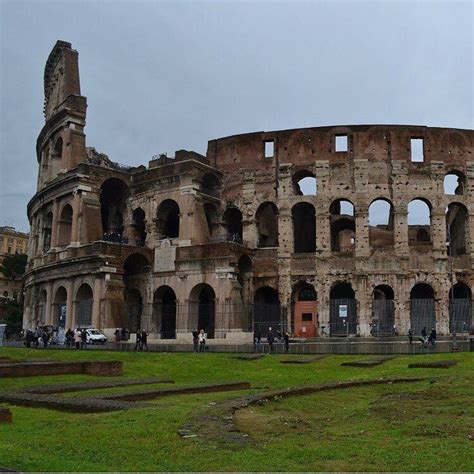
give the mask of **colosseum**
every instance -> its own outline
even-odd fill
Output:
[[[27,207],[31,226],[28,269],[25,279],[25,328],[47,323],[58,327],[94,326],[111,335],[117,327],[148,330],[152,339],[189,341],[191,330],[204,328],[210,338],[232,342],[251,340],[253,330],[268,331],[268,327],[291,332],[295,337],[318,338],[337,336],[397,336],[435,327],[440,335],[471,330],[474,247],[470,238],[474,233],[474,131],[409,125],[346,125],[250,133],[209,140],[206,155],[179,149],[174,157],[156,156],[146,166],[130,167],[113,162],[107,156],[85,145],[86,97],[81,95],[77,52],[66,42],[58,40],[47,60],[44,73],[45,123],[37,140],[36,151],[39,168],[37,190]]]

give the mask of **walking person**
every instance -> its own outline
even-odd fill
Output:
[[[287,332],[285,332],[284,339],[285,348],[285,352],[289,353],[289,333]]]
[[[148,351],[147,338],[148,334],[144,329],[141,334],[141,339],[142,351],[143,349],[147,351]]]
[[[410,327],[410,329],[408,331],[409,344],[411,345],[413,341],[413,332]]]
[[[203,329],[201,329],[199,333],[198,340],[199,338],[199,352],[203,352],[205,351],[206,339],[206,335]]]
[[[273,349],[274,337],[271,326],[270,328],[269,326],[269,330],[267,336],[267,342],[269,345],[269,352],[272,353],[273,351]]]
[[[142,348],[141,333],[139,329],[137,329],[136,336],[136,342],[135,346],[134,351],[141,350]]]
[[[81,349],[86,349],[87,343],[87,333],[85,329],[82,329],[81,332]]]
[[[196,329],[195,328],[192,332],[193,348],[193,352],[196,353],[198,352],[199,346],[199,331]]]
[[[81,332],[78,327],[75,331],[74,334],[74,341],[76,350],[78,350],[80,349],[81,341]]]

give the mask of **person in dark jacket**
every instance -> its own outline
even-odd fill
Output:
[[[287,332],[286,331],[284,337],[285,351],[288,352],[289,352],[289,333]]]
[[[136,342],[135,346],[134,351],[137,351],[137,349],[141,350],[142,349],[141,340],[141,334],[140,330],[137,330],[136,335]]]
[[[81,332],[81,349],[85,349],[87,345],[87,333],[85,329],[82,329]]]
[[[141,334],[141,341],[142,351],[144,348],[147,352],[148,351],[147,340],[148,333],[144,330],[143,330]]]
[[[193,345],[193,352],[197,353],[199,348],[199,331],[196,329],[192,331]]]
[[[267,341],[269,345],[269,351],[272,352],[273,352],[274,335],[273,334],[272,329],[270,326],[269,329],[267,336]]]
[[[436,343],[436,338],[437,336],[435,328],[432,328],[428,339],[429,342],[434,348]]]
[[[413,330],[412,332],[411,327],[408,332],[408,336],[410,345],[412,344],[413,340]]]

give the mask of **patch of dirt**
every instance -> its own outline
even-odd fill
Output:
[[[412,363],[408,365],[408,368],[444,368],[446,369],[456,365],[458,361],[452,360],[444,360],[442,361],[438,361],[422,362]]]

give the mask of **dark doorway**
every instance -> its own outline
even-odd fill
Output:
[[[157,213],[157,228],[159,239],[172,238],[179,238],[180,222],[180,210],[178,204],[173,200],[168,199],[162,202],[159,207]]]
[[[92,325],[93,293],[91,287],[87,284],[82,284],[79,289],[76,296],[77,302],[78,315],[76,319],[77,323],[80,327],[88,327]]]
[[[281,311],[278,291],[268,286],[264,286],[256,290],[254,297],[254,306],[253,310],[254,318],[254,329],[261,332],[262,336],[266,335],[270,326],[273,331],[282,330],[282,324]]]
[[[428,334],[436,326],[435,303],[435,297],[433,288],[429,285],[424,283],[418,283],[412,289],[410,295],[411,304],[410,315],[410,319],[411,329],[416,336],[420,335],[424,327]]]
[[[176,322],[177,308],[175,292],[168,286],[162,286],[156,290],[154,295],[153,310],[155,323],[159,329],[160,334],[162,339],[176,339]]]
[[[205,285],[202,289],[199,294],[198,301],[198,330],[204,329],[204,331],[209,339],[214,338],[215,334],[215,292],[209,285]]]
[[[354,291],[349,283],[339,283],[334,285],[330,293],[330,336],[346,336],[356,334],[357,328],[356,305],[355,295]]]
[[[258,235],[258,247],[262,248],[269,247],[278,247],[279,244],[278,239],[278,211],[276,207],[273,203],[267,202],[260,206],[257,211],[256,216]]]
[[[141,329],[141,318],[143,306],[142,298],[139,290],[135,289],[130,289],[132,290],[127,290],[125,299],[126,303],[128,319],[128,326],[131,333],[136,332]]]
[[[380,285],[375,287],[373,293],[372,308],[372,312],[371,335],[376,337],[379,336],[391,336],[395,335],[395,327],[394,294],[393,289],[387,285]]]
[[[223,219],[227,234],[226,239],[233,242],[242,243],[243,239],[243,234],[242,213],[238,208],[234,207],[228,207],[225,211],[223,215]]]
[[[469,333],[473,326],[472,315],[472,293],[470,288],[466,285],[462,283],[456,283],[451,289],[449,293],[449,325],[451,333]]]

